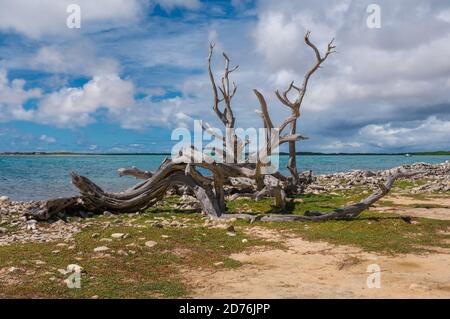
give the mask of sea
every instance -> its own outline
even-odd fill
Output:
[[[162,155],[59,155],[55,156],[49,155],[0,155],[0,196],[5,195],[14,200],[39,200],[57,197],[71,196],[77,194],[77,189],[70,183],[70,172],[74,171],[88,177],[104,189],[108,191],[120,191],[132,186],[138,182],[134,177],[119,177],[117,173],[118,168],[135,166],[143,170],[153,170],[157,169],[166,156]],[[312,170],[314,174],[321,174],[359,170],[384,170],[402,165],[422,162],[435,164],[450,161],[450,155],[413,155],[409,157],[402,155],[298,155],[297,160],[299,171],[307,171]],[[280,155],[280,172],[286,173],[287,156]]]

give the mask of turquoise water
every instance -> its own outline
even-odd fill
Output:
[[[76,190],[70,183],[70,172],[75,171],[90,178],[108,191],[119,191],[136,184],[136,179],[129,177],[118,177],[117,168],[134,166],[146,170],[155,170],[166,156],[162,155],[90,155],[88,156],[0,156],[0,195],[6,195],[15,200],[29,200],[44,199],[59,196],[67,196],[76,194]],[[357,169],[370,170],[377,170],[390,168],[405,164],[409,164],[418,162],[439,163],[450,160],[450,156],[413,156],[409,157],[393,155],[321,155],[317,156],[309,155],[297,157],[298,166],[300,170],[311,170],[316,174],[348,171]],[[286,174],[285,166],[287,161],[287,156],[281,156],[280,160],[281,164],[280,170]]]

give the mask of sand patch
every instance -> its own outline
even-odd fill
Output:
[[[428,204],[435,205],[447,206],[450,207],[450,197],[431,196],[427,199],[418,199],[411,197],[403,196],[391,195],[383,198],[383,200],[390,201],[392,201],[394,204],[401,205]]]
[[[394,213],[405,216],[417,217],[421,217],[433,219],[446,220],[450,220],[450,197],[431,197],[427,200],[421,199],[417,199],[404,196],[392,196],[392,195],[384,198],[383,200],[392,202],[395,206],[375,206],[373,209],[380,212],[389,212]],[[416,207],[407,207],[413,205],[438,205],[444,207],[432,207],[428,208]]]
[[[337,246],[322,242],[310,242],[297,237],[284,240],[287,250],[279,249],[233,254],[232,258],[245,264],[237,269],[215,271],[207,270],[185,272],[187,280],[194,288],[193,297],[198,298],[450,298],[450,273],[448,269],[450,262],[450,255],[446,253],[437,253],[422,255],[387,256],[363,252],[358,248],[346,246]],[[378,264],[381,270],[381,288],[367,288],[367,278],[371,273],[367,271],[370,264]]]

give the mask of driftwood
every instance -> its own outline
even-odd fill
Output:
[[[330,213],[308,212],[303,216],[281,214],[275,215],[258,216],[246,214],[226,214],[225,195],[231,195],[233,199],[243,195],[257,200],[262,197],[273,197],[276,211],[281,212],[285,211],[287,195],[301,192],[304,185],[311,181],[311,176],[298,174],[295,158],[296,142],[306,138],[297,133],[297,121],[300,116],[300,108],[304,99],[309,79],[334,50],[333,40],[328,45],[326,52],[323,56],[309,38],[311,32],[307,32],[304,39],[306,44],[314,50],[316,61],[312,68],[306,73],[302,85],[298,88],[293,81],[285,91],[275,93],[281,104],[290,108],[291,114],[276,127],[272,121],[266,99],[256,88],[254,92],[260,106],[258,113],[261,117],[265,134],[265,145],[253,153],[245,154],[245,148],[249,141],[240,139],[235,132],[235,119],[231,104],[237,90],[236,84],[230,81],[230,76],[239,66],[231,67],[228,55],[224,53],[225,67],[221,80],[216,82],[212,68],[212,61],[214,45],[210,44],[208,59],[208,72],[213,94],[213,110],[226,129],[225,135],[220,135],[207,123],[203,123],[203,130],[216,138],[221,144],[212,151],[220,156],[219,160],[191,146],[181,150],[177,156],[165,160],[155,172],[143,171],[133,167],[129,169],[123,168],[118,170],[119,176],[132,176],[143,181],[134,187],[119,193],[108,193],[84,176],[72,173],[72,182],[79,190],[80,196],[56,199],[38,203],[28,214],[37,219],[45,220],[62,211],[90,211],[96,213],[107,211],[121,213],[142,211],[156,204],[172,189],[182,190],[183,195],[186,191],[196,197],[203,213],[215,218],[237,218],[249,220],[274,221],[314,221],[355,217],[389,192],[395,179],[414,174],[409,172],[399,172],[389,177],[385,185],[380,185],[380,190],[359,203],[339,208]],[[292,177],[287,177],[278,172],[267,173],[272,152],[284,143],[289,143],[289,155],[288,168]],[[291,91],[298,92],[294,100],[288,96]],[[209,171],[207,175],[201,174],[205,170]],[[244,158],[244,162],[239,161]]]
[[[399,171],[389,176],[385,184],[379,184],[379,190],[357,203],[345,206],[326,213],[318,211],[306,211],[304,215],[289,215],[285,214],[279,215],[262,215],[240,214],[225,214],[223,218],[233,218],[247,220],[251,222],[256,221],[322,221],[334,219],[352,218],[356,217],[366,210],[376,202],[389,193],[395,181],[400,178],[410,177],[422,173],[418,171],[416,172]]]

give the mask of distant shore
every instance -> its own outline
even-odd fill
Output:
[[[126,156],[151,155],[170,156],[172,153],[160,152],[132,153],[104,153],[82,152],[0,152],[0,156]],[[321,155],[326,156],[331,156],[335,155],[338,156],[368,156],[381,155],[404,156],[446,156],[450,155],[450,151],[435,151],[431,152],[414,152],[392,153],[333,153],[311,152],[297,152],[296,155],[302,155],[306,156],[310,155],[319,156]],[[280,152],[279,155],[289,155],[289,153],[285,152]]]

